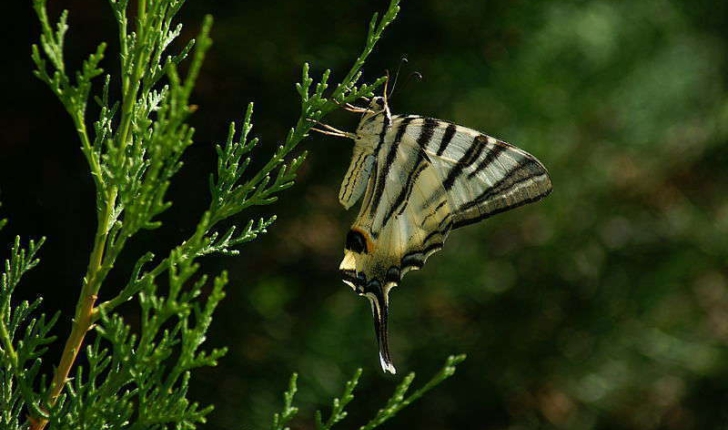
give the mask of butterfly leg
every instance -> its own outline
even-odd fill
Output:
[[[365,113],[369,112],[369,109],[356,106],[349,104],[351,103],[347,103],[343,105],[344,109],[350,112],[357,113]]]
[[[333,101],[334,103],[342,107],[346,110],[350,112],[362,114],[365,113],[370,112],[370,110],[366,108],[353,105],[349,103],[342,103],[338,101],[334,100]],[[369,100],[369,99],[365,97],[361,98],[366,101],[368,104]]]
[[[311,130],[318,132],[323,134],[352,139],[356,139],[356,134],[348,132],[343,131],[336,128],[327,124],[325,124],[315,120],[310,119],[308,120],[315,123],[319,126],[324,128],[322,129],[312,127]]]

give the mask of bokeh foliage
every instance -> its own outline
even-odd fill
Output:
[[[728,234],[728,183],[726,53],[725,5],[671,1],[610,2],[606,1],[498,2],[433,0],[404,5],[401,19],[379,57],[382,68],[395,68],[400,54],[408,53],[409,69],[421,72],[425,80],[399,88],[391,101],[394,112],[432,115],[483,130],[520,146],[539,157],[551,171],[555,192],[545,200],[454,233],[442,253],[430,260],[422,272],[410,274],[392,295],[392,346],[395,359],[406,369],[432,369],[447,351],[462,350],[471,356],[458,376],[424,402],[426,406],[393,422],[393,428],[714,428],[728,423]],[[251,295],[241,294],[235,298],[256,315],[251,321],[235,314],[219,336],[239,337],[239,362],[230,363],[227,396],[239,388],[256,394],[257,403],[251,411],[220,412],[220,423],[232,416],[247,416],[251,423],[268,404],[265,376],[291,366],[323,393],[335,392],[351,366],[363,357],[377,367],[367,305],[334,279],[345,232],[355,213],[342,213],[335,195],[350,152],[337,140],[322,138],[309,144],[311,155],[304,180],[307,196],[289,206],[289,216],[283,215]],[[295,15],[280,26],[310,32],[294,40],[281,33],[269,35],[274,52],[261,48],[262,65],[273,74],[286,72],[279,62],[289,51],[337,61],[352,41],[344,35],[334,45],[318,46],[317,27],[341,33],[349,17],[328,20],[314,17],[303,25]],[[352,130],[357,119],[342,116],[337,125]],[[225,61],[232,67],[251,62],[243,55]],[[235,19],[220,24],[233,35]],[[371,397],[382,389],[372,381]],[[258,349],[243,346],[257,341]]]
[[[558,0],[551,1],[405,0],[400,18],[365,72],[375,77],[385,68],[395,69],[401,54],[408,53],[411,68],[424,74],[424,81],[400,86],[391,102],[394,112],[431,115],[482,130],[524,148],[542,160],[552,174],[554,193],[543,201],[453,233],[443,252],[430,260],[423,271],[409,275],[392,295],[391,344],[398,368],[432,374],[447,354],[458,350],[470,355],[456,376],[390,423],[391,428],[448,429],[524,429],[541,428],[708,429],[728,425],[728,176],[728,95],[727,91],[728,2],[649,0],[630,2]],[[299,174],[301,188],[279,203],[277,228],[245,256],[219,263],[239,266],[230,273],[231,291],[220,311],[210,343],[232,345],[228,356],[193,385],[193,395],[218,405],[209,428],[264,427],[280,405],[280,392],[292,370],[300,371],[300,405],[337,394],[359,363],[368,363],[349,422],[371,415],[396,382],[373,376],[378,367],[368,305],[339,282],[336,271],[347,226],[355,214],[342,211],[335,197],[350,154],[350,143],[322,137],[308,143],[309,157]],[[214,13],[218,21],[212,35],[216,42],[193,99],[203,107],[194,119],[198,135],[213,141],[226,133],[219,118],[235,117],[252,98],[259,114],[254,135],[277,136],[294,117],[295,89],[281,84],[297,80],[299,63],[310,60],[313,68],[339,64],[342,74],[364,33],[363,18],[373,2],[282,1],[193,3],[183,14]],[[49,218],[62,218],[70,232],[84,228],[47,192],[36,197]],[[189,177],[185,184],[169,191],[190,206],[204,205],[204,185]],[[50,158],[43,172],[51,171],[58,188],[78,180],[68,164],[61,167]],[[212,163],[212,143],[197,150],[185,169]],[[5,207],[18,207],[22,192],[3,189]],[[342,113],[331,122],[351,131],[357,118]],[[19,159],[3,158],[6,176]],[[177,214],[180,231],[189,223],[184,214]],[[301,421],[293,427],[313,429],[314,422]]]

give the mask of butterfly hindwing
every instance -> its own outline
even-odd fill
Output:
[[[371,244],[366,255],[358,256],[359,263],[355,270],[366,275],[367,279],[377,279],[381,282],[398,281],[406,271],[422,267],[427,257],[441,248],[451,227],[449,220],[452,208],[435,165],[412,137],[411,133],[405,132],[410,125],[404,120],[399,133],[395,133],[383,145],[383,150],[379,151],[374,171],[370,178],[367,194],[352,228],[366,233]],[[395,278],[394,273],[400,273]]]

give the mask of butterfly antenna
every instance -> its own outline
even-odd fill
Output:
[[[383,96],[385,102],[385,106],[388,106],[388,83],[390,79],[390,74],[388,69],[384,71],[386,72],[386,78],[384,84]]]
[[[403,54],[401,58],[395,74],[391,89],[387,97],[391,97],[395,90],[398,79],[398,77],[402,68],[403,64],[406,64],[408,61],[406,54]]]

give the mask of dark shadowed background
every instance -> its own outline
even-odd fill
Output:
[[[397,66],[403,53],[410,59],[401,77],[418,70],[425,79],[402,85],[390,102],[394,113],[416,113],[454,121],[514,143],[541,159],[551,172],[555,191],[547,199],[454,232],[442,252],[429,260],[424,270],[407,275],[391,297],[391,348],[400,374],[393,378],[380,372],[368,303],[341,283],[337,271],[346,231],[356,211],[345,212],[337,200],[338,187],[350,159],[352,142],[314,135],[302,145],[310,154],[295,187],[284,193],[280,202],[259,212],[280,216],[269,234],[243,248],[242,256],[206,259],[203,268],[209,272],[230,271],[228,294],[214,321],[208,345],[231,347],[219,366],[195,374],[192,398],[217,405],[207,429],[267,428],[292,371],[300,372],[298,403],[304,412],[293,428],[311,429],[313,409],[326,408],[358,366],[366,371],[343,428],[354,428],[373,415],[405,372],[416,371],[421,381],[436,371],[449,354],[465,352],[469,357],[453,378],[388,424],[389,429],[728,429],[728,64],[728,1],[403,0],[401,15],[387,33],[364,72],[370,80]],[[340,78],[361,49],[370,13],[386,8],[386,1],[189,1],[182,13],[184,41],[196,34],[204,12],[215,15],[214,42],[192,101],[200,106],[192,119],[198,138],[169,194],[175,205],[163,217],[164,227],[134,241],[107,285],[124,280],[137,256],[146,249],[161,250],[187,236],[207,198],[207,176],[214,166],[213,144],[224,140],[230,120],[240,120],[248,101],[256,102],[255,134],[263,140],[259,161],[281,140],[297,116],[298,101],[294,85],[306,60],[318,74],[327,66]],[[2,115],[0,121],[0,199],[10,224],[0,235],[7,248],[13,235],[48,238],[39,267],[21,284],[21,296],[45,295],[45,310],[64,310],[58,334],[66,334],[95,230],[92,183],[69,119],[47,88],[31,76],[30,43],[37,40],[38,29],[28,1],[5,5]],[[117,71],[115,31],[107,3],[64,0],[50,3],[53,13],[69,8],[68,58],[74,66],[103,39],[110,42],[105,69]],[[341,111],[329,119],[334,126],[353,131],[358,116]]]

